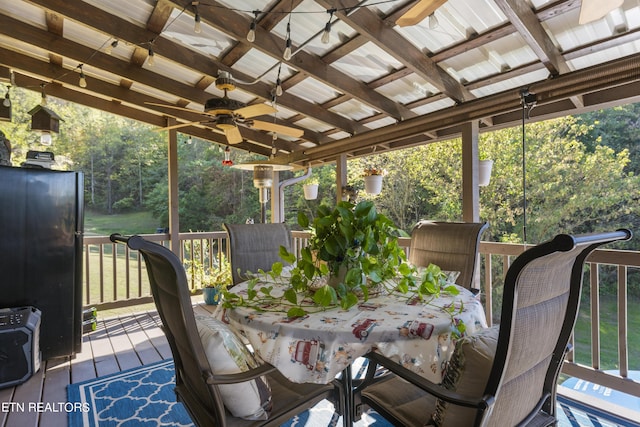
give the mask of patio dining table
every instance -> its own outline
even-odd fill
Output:
[[[381,293],[347,310],[332,308],[311,313],[301,317],[289,318],[284,308],[269,306],[264,310],[248,307],[239,307],[232,309],[218,309],[214,314],[248,339],[254,350],[263,360],[271,364],[293,382],[328,383],[340,375],[351,375],[350,366],[353,361],[373,350],[378,351],[388,357],[396,358],[398,362],[434,382],[441,382],[444,368],[453,350],[456,337],[454,332],[462,322],[468,334],[487,326],[484,310],[480,301],[469,290],[456,285],[459,293],[455,295],[443,292],[437,297],[419,299],[410,295]],[[233,292],[246,295],[248,281],[234,286]],[[283,284],[267,283],[277,292],[279,287],[284,291]],[[346,385],[351,392],[350,377]]]

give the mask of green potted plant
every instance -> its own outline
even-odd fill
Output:
[[[186,269],[190,276],[195,286],[202,289],[203,298],[205,303],[209,305],[217,305],[220,301],[224,293],[232,283],[231,267],[226,258],[222,255],[219,266],[213,268],[205,267],[197,260],[187,261],[185,264]]]
[[[283,260],[293,265],[284,275],[283,262],[274,263],[270,272],[261,271],[249,284],[247,295],[237,295],[232,292],[225,292],[225,306],[232,308],[239,305],[261,307],[285,307],[288,317],[304,316],[308,312],[338,306],[346,310],[368,299],[371,292],[395,292],[406,294],[408,298],[438,295],[441,290],[457,293],[455,286],[448,286],[446,274],[433,264],[419,273],[416,268],[408,264],[404,250],[398,243],[398,237],[408,234],[399,229],[385,216],[377,212],[373,202],[365,200],[355,204],[344,201],[339,203],[333,209],[323,205],[318,208],[316,215],[312,222],[302,211],[298,215],[298,225],[312,233],[307,246],[301,249],[299,258],[281,246],[280,255]],[[272,294],[273,287],[263,284],[266,275],[274,282],[284,285],[284,293]]]

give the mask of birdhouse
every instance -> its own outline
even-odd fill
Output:
[[[41,105],[39,105],[28,112],[32,116],[31,129],[35,131],[48,132],[52,132],[59,133],[59,123],[61,119],[56,113],[49,109]]]

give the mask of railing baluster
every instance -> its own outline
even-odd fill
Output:
[[[591,307],[591,340],[592,362],[592,368],[596,369],[600,369],[600,332],[599,328],[600,324],[600,315],[599,317],[600,310],[599,287],[599,264],[588,263],[590,276]]]
[[[627,332],[628,319],[627,278],[627,267],[622,265],[617,267],[618,291],[618,338],[619,360],[619,370],[622,377],[628,377],[628,337]]]
[[[627,318],[628,314],[628,268],[640,269],[640,252],[619,250],[599,249],[591,254],[587,261],[590,273],[589,282],[591,294],[591,347],[593,362],[591,367],[574,363],[580,351],[576,346],[576,340],[573,334],[570,339],[574,350],[567,354],[563,368],[563,373],[620,390],[640,397],[640,383],[626,379],[629,371]],[[150,291],[143,259],[136,250],[137,262],[130,259],[131,252],[125,247],[125,263],[120,263],[120,267],[125,269],[126,292],[118,292],[117,287],[118,276],[117,247],[113,247],[114,301],[105,301],[105,272],[104,265],[105,245],[111,245],[109,238],[104,236],[84,236],[85,304],[89,306],[104,307],[133,305],[150,300]],[[618,356],[620,376],[615,376],[600,370],[601,337],[599,333],[600,327],[600,278],[599,269],[601,265],[617,265],[618,309],[617,317],[618,323]],[[492,295],[496,287],[502,286],[507,271],[513,259],[526,249],[522,244],[514,244],[491,242],[480,242],[480,252],[485,273],[481,279],[481,286],[484,290],[485,308],[488,324],[492,324],[494,314],[500,311],[500,304],[493,300]],[[224,254],[228,261],[229,251],[226,231],[199,233],[180,233],[180,255],[182,260],[193,257],[193,245],[200,243],[202,252],[195,258],[207,262],[211,266],[215,257],[220,264]],[[292,231],[292,250],[299,256],[300,250],[308,244],[308,234],[300,231]],[[167,246],[168,242],[166,234],[151,234],[142,236]],[[400,238],[400,244],[408,254],[410,242],[409,238]],[[137,296],[130,291],[132,280],[137,280]],[[133,279],[132,268],[137,268],[137,278]],[[97,257],[91,254],[92,249],[97,252]]]

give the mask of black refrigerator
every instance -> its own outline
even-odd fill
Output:
[[[81,351],[82,341],[82,246],[84,218],[83,176],[81,172],[56,171],[40,168],[25,168],[0,166],[0,309],[29,306],[33,306],[41,311],[41,318],[39,342],[43,360],[56,357],[72,356]]]

